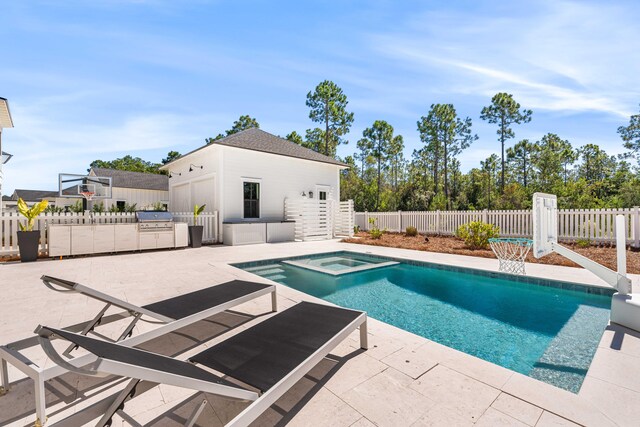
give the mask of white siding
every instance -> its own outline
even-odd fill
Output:
[[[220,150],[220,146],[211,146],[197,152],[185,158],[176,161],[170,165],[168,170],[172,174],[169,180],[170,196],[169,209],[174,212],[191,212],[195,204],[207,204],[206,212],[219,211],[218,188],[218,159],[216,155]],[[203,168],[193,168],[189,173],[189,169],[192,163]]]
[[[260,182],[260,218],[284,218],[284,199],[288,197],[293,198],[299,198],[302,192],[314,192],[314,199],[317,199],[316,186],[326,186],[329,191],[329,197],[335,200],[339,200],[339,181],[338,166],[334,165],[265,153],[224,146],[224,172],[224,209],[221,215],[223,219],[237,219],[243,217],[243,180]]]
[[[313,192],[317,201],[317,186],[323,186],[328,192],[330,199],[339,200],[339,167],[334,165],[214,144],[174,162],[167,168],[172,176],[169,181],[170,193],[170,210],[190,212],[195,204],[207,204],[206,211],[219,211],[219,223],[231,219],[243,218],[243,180],[260,182],[260,218],[284,218],[284,201],[287,197],[300,198],[302,193]],[[191,163],[202,167],[189,171]]]
[[[108,210],[111,205],[116,204],[117,201],[124,201],[130,205],[136,204],[136,209],[152,208],[154,204],[158,202],[168,204],[169,200],[169,191],[134,189],[130,188],[112,187],[112,199],[103,199],[105,207]],[[93,202],[95,203],[101,201],[99,200]]]
[[[154,204],[159,202],[165,204],[169,204],[169,191],[136,189],[116,187],[112,187],[112,197],[109,199],[95,199],[90,202],[89,207],[90,208],[97,203],[103,202],[107,212],[111,206],[116,204],[117,201],[123,201],[129,205],[135,204],[137,210],[152,208]],[[62,207],[74,205],[79,200],[83,198],[73,198],[57,197],[54,199],[49,199],[51,203],[58,207]]]

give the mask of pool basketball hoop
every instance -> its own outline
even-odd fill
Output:
[[[83,198],[88,201],[103,199],[110,199],[112,195],[112,178],[89,175],[69,174],[61,173],[59,176],[59,197],[68,198]]]
[[[95,195],[96,193],[94,184],[81,184],[79,185],[78,186],[78,194],[85,198],[87,201],[91,201]]]

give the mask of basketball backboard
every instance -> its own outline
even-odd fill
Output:
[[[557,244],[558,240],[558,220],[557,199],[555,195],[543,193],[534,193],[533,198],[533,255],[537,258],[539,258],[553,252],[553,244]]]
[[[85,198],[89,200],[94,199],[110,199],[112,196],[112,181],[111,177],[103,177],[87,175],[71,174],[61,173],[59,176],[59,197],[72,198]]]

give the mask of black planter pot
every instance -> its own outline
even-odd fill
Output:
[[[193,248],[197,248],[201,247],[202,243],[203,231],[203,226],[188,226],[189,240],[189,246]]]
[[[40,236],[40,231],[18,231],[17,236],[21,262],[29,262],[36,261],[38,257],[39,242]]]

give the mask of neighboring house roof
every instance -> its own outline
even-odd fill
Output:
[[[159,174],[144,173],[94,167],[91,169],[96,176],[101,177],[111,177],[112,181],[112,187],[139,189],[150,190],[168,191],[168,176]]]
[[[163,168],[176,161],[203,149],[211,145],[220,145],[233,147],[279,155],[307,160],[331,164],[343,167],[348,167],[348,165],[333,158],[319,153],[290,141],[271,134],[258,128],[252,128],[231,135],[204,146],[192,151],[173,161],[163,166]]]
[[[2,201],[12,201],[12,200],[11,196],[3,195],[2,197]]]
[[[12,195],[10,200],[16,201],[20,198],[26,201],[39,201],[46,198],[55,198],[59,196],[57,191],[36,190],[20,189],[16,189]]]

